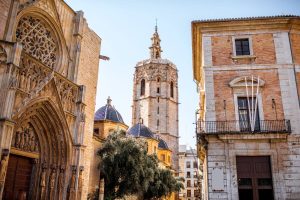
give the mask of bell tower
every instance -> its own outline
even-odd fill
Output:
[[[158,134],[162,139],[166,141],[169,147],[172,151],[172,168],[178,171],[178,115],[178,71],[175,65],[170,60],[160,58],[162,50],[160,44],[161,41],[158,33],[157,26],[155,26],[155,31],[151,39],[153,44],[149,47],[150,51],[150,58],[139,62],[136,64],[134,76],[132,115],[132,125],[136,124],[140,121],[146,126],[150,128],[151,131]]]

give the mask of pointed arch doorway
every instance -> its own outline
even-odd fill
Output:
[[[67,195],[67,187],[71,172],[71,148],[72,144],[66,121],[64,117],[59,111],[58,107],[49,99],[39,99],[30,104],[20,111],[16,116],[16,123],[11,145],[11,150],[8,157],[7,172],[3,194],[3,199],[15,200],[24,199],[47,199],[54,200],[65,199]]]

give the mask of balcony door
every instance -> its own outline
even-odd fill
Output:
[[[245,132],[252,132],[251,127],[251,123],[255,123],[254,124],[254,131],[259,131],[260,129],[260,123],[258,106],[257,104],[256,111],[255,113],[255,104],[256,98],[254,98],[250,97],[248,102],[248,100],[247,97],[239,97],[238,100],[238,109],[239,121],[240,131]],[[255,120],[252,122],[251,122],[250,117],[251,115],[255,115]]]
[[[269,156],[237,156],[236,158],[237,170],[238,184],[239,200],[274,200],[273,191],[272,175],[271,171],[270,158]]]

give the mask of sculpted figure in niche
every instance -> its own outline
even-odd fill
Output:
[[[41,189],[41,199],[45,199],[46,184],[46,169],[47,168],[43,167],[43,171],[42,172],[40,185]]]
[[[22,149],[23,149],[25,144],[24,137],[24,133],[23,130],[20,134],[20,143],[19,148]]]
[[[3,157],[1,161],[0,174],[0,181],[4,180],[5,178],[6,171],[8,163],[8,155],[3,155]]]
[[[74,200],[76,196],[75,186],[76,180],[76,173],[77,169],[76,166],[73,166],[71,179],[70,182],[70,187],[69,200]]]
[[[56,174],[56,169],[57,168],[53,167],[50,178],[50,198],[51,200],[54,199],[55,193],[54,194],[55,190],[55,186]]]
[[[20,89],[24,89],[25,83],[25,71],[22,71],[20,76],[19,87]]]
[[[0,165],[0,190],[1,192],[4,186],[5,177],[8,163],[8,149],[4,149],[3,152],[3,154]]]
[[[18,131],[16,132],[15,141],[15,146],[16,148],[20,148],[21,137],[20,136],[21,133]]]
[[[59,196],[59,200],[61,200],[63,196],[64,184],[64,167],[61,167],[60,170],[58,181]]]

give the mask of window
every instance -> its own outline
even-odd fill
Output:
[[[258,104],[255,111],[254,107],[256,103],[256,98],[254,97],[250,97],[249,100],[245,97],[238,97],[238,111],[239,121],[240,131],[252,131],[251,124],[252,123],[253,123],[254,131],[259,131],[260,129],[259,117]],[[253,121],[250,120],[251,115],[255,116],[254,115],[256,112],[255,120]],[[253,109],[252,107],[253,104]]]
[[[194,197],[200,197],[199,190],[194,190]]]
[[[194,180],[194,187],[197,187],[198,183],[197,184],[197,180]]]
[[[157,82],[159,83],[160,82],[160,78],[157,78]]]
[[[249,39],[248,38],[245,38],[241,39],[235,39],[235,44],[236,56],[245,55],[250,55]]]
[[[171,162],[171,159],[169,155],[168,158],[168,162]]]
[[[187,197],[191,197],[191,190],[187,190]]]
[[[100,136],[99,135],[99,128],[95,128],[94,131],[94,135]]]
[[[161,98],[157,97],[157,101],[159,104],[160,99]]]
[[[192,162],[188,161],[186,163],[186,168],[191,168],[191,163]]]
[[[187,180],[187,187],[191,187],[191,180]]]
[[[193,173],[193,177],[196,178],[197,178],[197,171],[194,171]]]
[[[145,81],[143,78],[141,81],[141,87],[140,94],[141,96],[145,95]]]
[[[159,106],[157,109],[157,114],[159,114]]]
[[[159,126],[159,120],[157,120],[157,126]]]
[[[191,173],[189,172],[187,172],[186,178],[190,178],[191,177]]]
[[[158,86],[157,88],[157,94],[161,93],[160,92],[160,88]]]
[[[165,161],[165,154],[162,154],[161,156],[161,160],[164,161]]]
[[[193,163],[193,167],[196,168],[198,168],[197,162],[195,160]]]
[[[156,146],[154,146],[154,153],[156,153]]]
[[[173,99],[174,96],[174,87],[173,82],[171,82],[170,87],[170,94]]]

